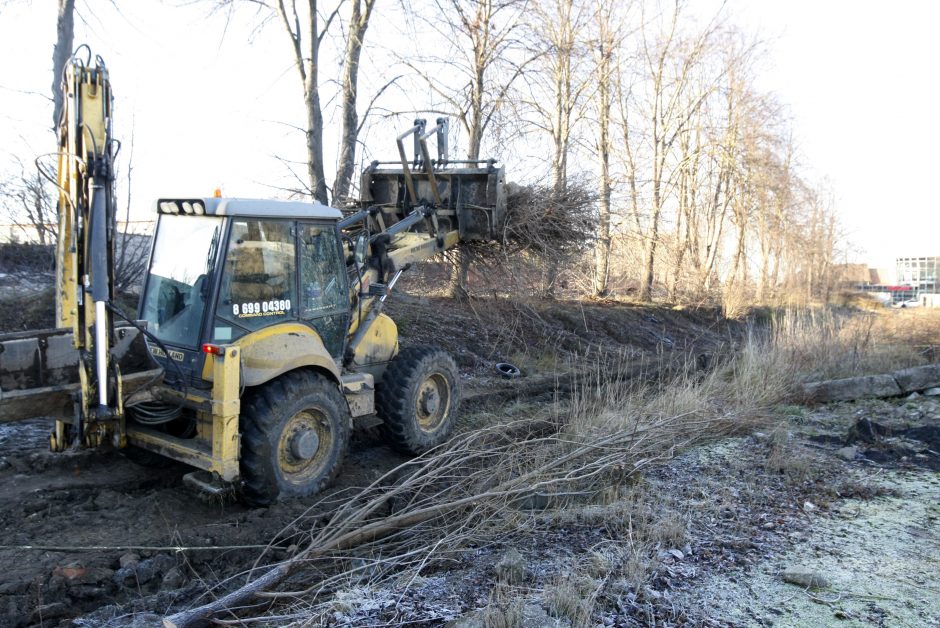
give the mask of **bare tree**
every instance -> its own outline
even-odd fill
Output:
[[[594,53],[597,87],[595,98],[598,119],[597,138],[597,148],[599,165],[598,228],[594,267],[593,292],[595,296],[605,296],[608,291],[609,267],[611,244],[611,188],[610,155],[612,148],[610,125],[611,121],[614,61],[615,50],[619,42],[614,34],[620,30],[614,20],[614,3],[610,0],[599,0],[595,17],[597,29],[596,39],[592,43]]]
[[[358,80],[361,53],[365,36],[376,0],[351,0],[351,5],[341,84],[342,88],[341,109],[342,128],[339,143],[339,156],[332,194],[335,203],[344,199],[348,196],[355,163],[356,146],[361,126],[357,110]]]
[[[309,193],[318,201],[325,204],[329,202],[323,163],[323,119],[320,96],[320,48],[330,26],[341,8],[341,1],[322,22],[322,26],[317,0],[307,0],[305,4],[306,11],[298,11],[296,0],[291,0],[289,10],[286,6],[284,0],[277,0],[274,8],[290,41],[294,57],[294,64],[301,82],[306,113],[306,125],[305,129],[309,186]]]
[[[135,136],[133,123],[129,144],[127,151],[126,164],[126,196],[123,228],[117,229],[118,235],[115,239],[114,264],[114,287],[116,291],[125,293],[134,291],[139,288],[142,279],[147,269],[149,253],[150,234],[140,233],[135,233],[131,226],[130,214],[132,205]]]
[[[565,196],[569,174],[568,161],[572,145],[575,121],[579,120],[589,82],[590,73],[585,71],[588,58],[585,35],[591,16],[583,0],[537,0],[532,3],[532,18],[528,25],[527,40],[533,52],[534,71],[525,75],[526,95],[520,98],[519,108],[534,127],[547,135],[551,143],[552,159],[549,173],[555,196]],[[544,259],[543,296],[554,297],[562,256],[552,255]]]
[[[27,241],[37,241],[42,246],[54,244],[57,233],[57,225],[54,189],[49,179],[39,169],[44,166],[38,163],[33,167],[28,167],[16,158],[18,173],[10,176],[0,184],[0,206],[3,214],[11,219],[14,225],[18,227]]]

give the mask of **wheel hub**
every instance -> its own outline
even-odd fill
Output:
[[[435,414],[440,406],[440,395],[436,389],[431,390],[426,390],[422,396],[421,403],[422,410],[425,415],[431,415]]]
[[[314,430],[302,429],[297,432],[292,436],[289,446],[291,454],[295,459],[302,460],[309,460],[313,458],[319,448],[319,438]]]
[[[428,431],[433,431],[441,424],[447,414],[451,404],[451,392],[450,387],[445,377],[439,373],[432,373],[420,385],[415,401],[415,410],[417,421],[421,429]]]

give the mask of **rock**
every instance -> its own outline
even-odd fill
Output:
[[[865,398],[898,396],[903,392],[892,374],[885,374],[824,381],[805,384],[803,388],[804,396],[809,400],[817,402],[844,401]]]
[[[177,560],[173,557],[167,554],[158,554],[150,559],[156,573],[159,574],[164,574],[177,565]]]
[[[858,448],[854,446],[848,446],[839,449],[835,454],[846,461],[853,461],[857,456],[858,452]]]
[[[30,580],[20,580],[0,584],[0,596],[9,596],[26,594],[28,591],[31,584]]]
[[[925,396],[940,396],[940,387],[931,387],[921,392]]]
[[[115,572],[113,578],[114,582],[121,586],[133,587],[146,584],[152,580],[157,575],[151,558],[121,568]]]
[[[921,366],[896,371],[892,374],[902,392],[912,392],[940,386],[940,364],[933,364],[929,365]]]
[[[810,501],[806,501],[803,505],[803,510],[807,512],[811,512],[817,509],[817,506],[811,502]]]
[[[551,617],[541,604],[530,602],[525,604],[522,610],[522,628],[544,628],[564,625],[562,621],[556,618]]]
[[[79,563],[70,563],[66,565],[55,567],[52,574],[53,578],[60,578],[70,587],[82,585],[94,585],[111,579],[114,573],[111,569],[96,567],[85,567]]]
[[[781,579],[785,582],[799,586],[805,589],[820,589],[827,588],[829,584],[828,580],[822,575],[817,572],[801,567],[789,567],[781,573]]]
[[[910,401],[915,400],[921,397],[921,395],[917,392],[912,392],[911,394],[906,397],[905,396],[905,400]]]
[[[137,553],[129,552],[121,556],[119,560],[120,567],[124,568],[130,566],[135,565],[140,562],[140,557]]]
[[[103,489],[94,496],[93,503],[96,508],[100,510],[110,510],[114,508],[115,504],[119,502],[123,497],[115,491],[107,489]]]
[[[871,444],[878,442],[882,438],[891,435],[891,430],[883,425],[867,419],[859,419],[850,429],[846,439],[847,444],[861,442]]]
[[[511,585],[519,584],[524,580],[526,573],[526,565],[523,557],[515,548],[510,548],[495,565],[495,569],[497,581]]]
[[[31,616],[31,621],[43,624],[48,621],[62,618],[68,616],[71,611],[68,605],[62,602],[53,602],[55,603],[46,604],[39,606],[34,610]]]
[[[94,600],[103,597],[109,592],[105,587],[84,584],[69,588],[69,596],[74,599],[83,600]]]
[[[174,566],[166,572],[162,580],[162,588],[170,590],[173,589],[177,589],[181,587],[185,584],[186,578],[182,570],[178,566]]]

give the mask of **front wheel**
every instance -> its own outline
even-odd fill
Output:
[[[350,429],[348,408],[338,385],[324,376],[311,371],[294,371],[281,376],[255,389],[244,397],[241,416],[241,450],[242,498],[251,505],[269,505],[281,497],[298,497],[312,495],[321,491],[332,481],[341,466],[348,444]]]
[[[416,347],[403,350],[390,363],[376,391],[377,413],[383,421],[383,433],[390,444],[399,451],[415,455],[422,453],[444,442],[450,435],[454,426],[459,398],[459,381],[457,367],[452,357],[442,350],[429,347]]]

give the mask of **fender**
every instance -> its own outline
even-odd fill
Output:
[[[329,354],[316,330],[300,323],[291,322],[273,325],[251,333],[237,340],[233,345],[241,348],[241,372],[242,384],[246,386],[256,386],[269,381],[286,372],[303,367],[315,367],[326,371],[338,385],[340,381],[340,372],[335,361]],[[209,355],[204,366],[202,378],[212,382],[214,360],[215,356]]]

